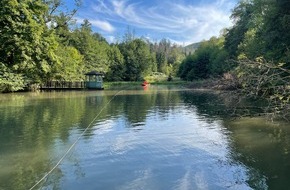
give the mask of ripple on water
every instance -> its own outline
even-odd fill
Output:
[[[137,90],[120,93],[103,111],[97,119],[90,125],[93,113],[102,109],[96,105],[105,105],[115,92],[102,92],[111,95],[107,97],[103,94],[92,92],[82,95],[83,98],[69,96],[69,101],[63,101],[59,97],[58,102],[70,109],[67,113],[77,112],[73,121],[70,113],[66,118],[61,111],[55,121],[56,123],[47,128],[35,128],[34,132],[39,136],[33,137],[28,126],[24,136],[20,136],[19,144],[29,146],[33,151],[22,149],[26,154],[15,154],[10,157],[8,153],[0,157],[0,165],[6,165],[15,156],[21,165],[12,171],[21,179],[26,179],[23,175],[21,168],[25,168],[28,162],[33,169],[34,173],[28,176],[34,179],[29,179],[31,184],[53,166],[76,140],[78,140],[76,145],[43,186],[43,189],[122,189],[244,189],[250,189],[247,183],[251,170],[233,158],[229,137],[229,133],[224,127],[223,121],[211,115],[204,106],[209,106],[205,104],[200,107],[199,102],[204,100],[203,95],[192,100],[193,94],[184,98],[178,91],[165,91],[153,93]],[[50,120],[50,115],[55,115],[55,106],[49,107],[50,103],[47,103],[47,118],[44,123]],[[7,175],[12,169],[5,166],[0,170],[0,177],[5,175],[7,180]],[[12,185],[18,178],[10,179]],[[33,142],[34,138],[38,142]]]
[[[85,138],[77,145],[76,152],[81,167],[85,172],[85,178],[78,179],[80,184],[87,184],[88,189],[105,189],[109,187],[114,187],[120,189],[162,189],[224,189],[224,187],[231,189],[249,189],[245,183],[246,179],[246,175],[245,170],[242,166],[230,164],[226,157],[227,153],[227,142],[219,128],[220,122],[206,123],[195,116],[183,119],[177,122],[172,119],[162,120],[152,113],[152,116],[145,121],[132,124],[133,128],[121,127],[118,125],[127,122],[118,120],[118,119],[100,122],[94,126],[88,140]],[[69,164],[61,166],[67,172],[73,172]],[[68,182],[65,187],[76,187],[74,183]],[[135,128],[141,129],[136,131]],[[175,115],[174,118],[179,117]]]

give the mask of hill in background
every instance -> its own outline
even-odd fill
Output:
[[[193,43],[184,47],[184,51],[186,54],[187,55],[194,53],[196,49],[200,46],[201,42],[196,42],[198,43]]]

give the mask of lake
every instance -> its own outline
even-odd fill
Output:
[[[206,190],[231,189],[235,190],[258,189],[288,189],[290,185],[290,124],[282,122],[271,122],[263,117],[247,117],[250,115],[258,112],[252,101],[239,101],[237,97],[217,92],[192,90],[171,86],[149,86],[146,90],[141,87],[134,87],[123,89],[96,91],[74,91],[0,94],[0,190],[7,190],[30,189],[38,182],[34,189],[97,190],[111,189],[121,190],[131,189],[166,190],[175,189],[179,190],[196,189]],[[246,117],[236,117],[240,115],[248,115]],[[46,175],[45,179],[39,182]]]

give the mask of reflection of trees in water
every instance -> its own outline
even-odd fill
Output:
[[[29,189],[35,181],[43,176],[53,167],[55,155],[51,153],[51,147],[58,146],[56,141],[67,142],[70,135],[70,128],[75,126],[83,115],[85,108],[85,102],[77,98],[64,97],[59,99],[47,97],[47,98],[30,99],[26,97],[24,98],[13,98],[13,100],[1,105],[0,110],[1,119],[0,122],[0,150],[3,164],[0,159],[0,165],[6,165],[1,169],[3,173],[3,179],[1,176],[0,188],[9,189]],[[53,175],[60,178],[63,175],[58,175],[61,171]],[[58,179],[54,182],[57,183]]]
[[[181,93],[181,97],[188,108],[192,110],[199,116],[205,116],[205,119],[209,122],[211,122],[215,120],[219,117],[227,117],[231,112],[229,108],[223,103],[224,99],[220,96],[219,95],[212,92],[202,91],[185,91]]]
[[[129,126],[134,126],[135,123],[144,122],[147,116],[152,110],[155,105],[157,105],[157,111],[161,113],[165,116],[169,109],[173,109],[175,102],[178,101],[178,94],[167,91],[160,93],[154,93],[135,95],[119,95],[113,98],[113,95],[101,96],[96,95],[92,96],[84,96],[66,95],[61,93],[49,94],[31,99],[26,96],[14,96],[13,100],[1,105],[0,110],[1,119],[0,122],[0,150],[2,159],[9,163],[4,163],[0,160],[0,165],[7,165],[1,170],[9,173],[0,173],[0,188],[9,189],[28,189],[34,185],[34,183],[48,172],[54,165],[73,141],[71,131],[77,128],[82,131],[90,124],[95,117],[99,114],[98,118],[92,125],[105,120],[123,115],[129,123]],[[59,189],[60,180],[63,175],[61,169],[57,168],[47,179],[43,186],[55,189]],[[81,167],[77,167],[79,160],[76,158],[71,161],[76,167],[76,172],[82,176]],[[93,131],[93,126],[91,126],[83,138],[91,138]],[[53,152],[57,146],[60,150],[57,152]],[[19,155],[14,154],[19,151]]]
[[[4,163],[0,159],[0,165],[6,165],[5,171],[12,170],[7,174],[2,174],[0,170],[0,188],[8,189],[29,189],[37,179],[43,176],[45,172],[49,171],[63,154],[67,147],[75,140],[71,133],[75,129],[82,131],[90,124],[97,114],[101,113],[93,124],[113,118],[124,117],[128,123],[128,127],[133,127],[140,123],[145,122],[147,117],[156,113],[158,117],[166,119],[171,111],[178,109],[178,105],[183,101],[185,106],[197,113],[197,115],[202,116],[209,122],[219,119],[227,120],[232,114],[239,115],[245,114],[243,108],[250,109],[253,103],[242,100],[239,97],[231,96],[227,94],[219,94],[199,91],[183,91],[165,90],[163,91],[153,91],[149,93],[145,92],[144,93],[120,94],[112,99],[114,95],[72,96],[63,96],[58,98],[57,93],[54,97],[46,98],[38,98],[30,100],[22,96],[17,97],[5,104],[1,104],[0,111],[1,118],[0,123],[0,148],[1,156],[9,163]],[[278,128],[272,128],[269,132],[265,133],[265,137],[253,136],[251,142],[255,139],[266,139],[275,143],[269,145],[265,144],[262,148],[254,146],[247,142],[247,138],[240,138],[241,132],[234,128],[231,128],[232,124],[224,122],[231,132],[229,135],[232,140],[232,148],[235,155],[242,155],[245,157],[233,156],[233,159],[243,163],[254,170],[249,169],[250,184],[260,183],[257,171],[262,171],[272,161],[264,159],[264,157],[271,157],[271,153],[263,154],[271,149],[277,155],[274,162],[277,162],[277,166],[273,165],[286,173],[286,177],[290,178],[289,171],[289,165],[284,165],[288,170],[282,168],[278,163],[290,163],[288,154],[290,148],[289,135],[283,130],[278,130]],[[47,180],[43,187],[52,187],[57,190],[64,172],[58,167]],[[81,178],[83,175],[77,156],[69,161],[75,166],[75,171]],[[93,136],[93,132],[95,129],[92,125],[83,138],[89,138]],[[246,159],[252,158],[253,151],[255,160],[263,159],[261,166]],[[58,153],[52,153],[57,146],[61,149]],[[265,169],[274,179],[276,179],[274,173]],[[20,152],[21,154],[15,156],[15,152]],[[245,144],[251,148],[244,148]],[[279,157],[278,153],[284,151]],[[249,113],[254,113],[258,111],[251,111]],[[252,187],[260,187],[257,184]],[[275,146],[281,147],[275,149]]]
[[[205,116],[209,120],[217,118],[231,118],[231,119],[239,117],[252,116],[260,115],[263,111],[263,106],[262,101],[256,101],[248,100],[236,94],[229,92],[225,92],[203,91],[184,91],[181,95],[181,97],[189,108],[195,109],[196,113],[201,116]]]
[[[161,118],[166,118],[168,113],[170,112],[170,110],[174,109],[176,104],[179,100],[179,97],[177,93],[168,91],[162,91],[164,92],[149,93],[151,94],[141,95],[134,95],[121,97],[120,101],[123,105],[124,115],[128,121],[130,127],[134,126],[136,124],[140,123],[145,122],[146,118],[151,114],[159,114]]]
[[[249,184],[255,189],[265,189],[261,181],[264,177],[265,182],[269,189],[288,189],[290,185],[289,178],[290,180],[290,157],[289,153],[290,145],[290,133],[289,124],[285,124],[275,125],[274,123],[270,123],[261,118],[241,118],[243,119],[232,121],[225,121],[225,126],[230,131],[232,158],[241,162],[247,166],[249,170]]]
[[[181,93],[181,97],[189,108],[194,110],[199,116],[205,116],[206,121],[211,121],[219,118],[223,119],[225,128],[229,131],[228,135],[230,139],[230,157],[236,162],[243,163],[248,169],[249,185],[255,189],[287,189],[290,185],[289,178],[290,180],[290,133],[289,124],[276,126],[273,124],[267,122],[267,118],[263,117],[255,117],[264,114],[264,104],[263,100],[255,101],[243,98],[230,93],[215,93],[191,91],[185,91]]]

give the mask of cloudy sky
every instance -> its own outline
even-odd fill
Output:
[[[212,36],[218,36],[221,30],[232,25],[229,17],[238,0],[82,0],[83,3],[75,18],[80,24],[85,18],[89,20],[93,27],[94,32],[102,34],[110,43],[117,39],[121,39],[124,34],[128,29],[134,30],[137,37],[145,37],[153,41],[157,41],[163,38],[169,39],[181,45],[186,45],[191,43],[209,39]]]

